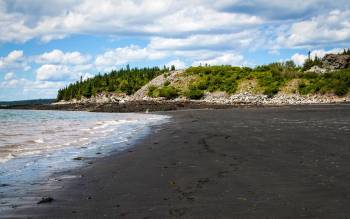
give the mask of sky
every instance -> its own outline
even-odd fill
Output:
[[[246,66],[254,66],[277,61],[293,60],[299,65],[303,64],[308,52],[321,57],[328,53],[337,52],[350,47],[350,4],[347,0],[225,0],[57,0],[0,0],[0,101],[46,98],[56,98],[57,90],[82,77],[87,78],[99,73],[103,73],[129,65],[135,67],[174,65],[179,69],[202,64]]]

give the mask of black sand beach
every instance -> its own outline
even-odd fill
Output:
[[[54,198],[53,202],[33,206],[29,208],[16,210],[14,217],[37,218],[215,218],[350,218],[350,105],[324,105],[322,106],[305,106],[210,110],[195,110],[177,111],[162,113],[173,116],[170,123],[153,128],[153,133],[137,143],[134,148],[122,153],[95,160],[87,167],[72,172],[83,177],[70,180],[63,180],[64,187],[49,193],[45,192],[42,196],[48,195]]]

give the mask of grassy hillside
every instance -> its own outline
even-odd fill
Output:
[[[298,93],[303,95],[310,94],[335,94],[339,96],[345,95],[349,92],[350,86],[350,69],[341,70],[324,74],[319,74],[307,72],[303,72],[301,68],[297,67],[291,62],[275,63],[254,68],[225,66],[205,66],[188,68],[181,77],[178,83],[167,83],[160,87],[150,87],[148,96],[172,98],[182,95],[192,99],[199,99],[203,96],[204,92],[210,92],[221,91],[230,94],[236,93],[240,85],[244,85],[247,81],[256,82],[253,92],[267,95],[271,97],[281,91],[287,91],[291,93]],[[287,88],[291,86],[292,84],[294,88]]]

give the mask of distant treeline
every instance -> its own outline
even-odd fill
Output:
[[[128,95],[135,93],[135,92],[154,78],[164,73],[169,71],[169,69],[165,67],[161,70],[159,67],[147,68],[131,68],[127,65],[125,69],[113,70],[109,73],[99,74],[95,77],[84,80],[77,81],[76,83],[71,84],[64,88],[58,91],[57,101],[64,100],[70,100],[74,98],[79,99],[82,97],[86,97],[88,98],[102,92],[109,92],[124,93]]]

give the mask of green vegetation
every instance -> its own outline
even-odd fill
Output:
[[[294,79],[301,80],[296,90],[301,94],[317,94],[333,93],[339,96],[346,95],[350,89],[350,69],[345,69],[341,71],[323,74],[310,73],[304,72],[291,61],[288,61],[283,63],[274,63],[267,65],[257,67],[253,69],[227,66],[209,66],[192,67],[186,70],[186,75],[195,75],[199,78],[191,84],[187,92],[185,92],[185,96],[191,99],[198,99],[202,97],[204,91],[214,92],[215,91],[223,91],[230,94],[235,93],[239,84],[243,80],[255,79],[257,82],[257,87],[256,89],[262,93],[271,97],[278,93],[285,84]]]
[[[259,66],[254,69],[253,77],[257,79],[259,87],[263,90],[263,94],[268,95],[270,98],[279,92],[281,87],[287,82],[294,78],[298,77],[300,73],[300,68],[296,67],[293,61],[288,61],[286,62],[268,64],[270,65]]]
[[[274,63],[267,65],[257,67],[254,69],[243,67],[244,68],[228,66],[215,66],[207,67],[209,66],[192,67],[186,70],[187,75],[196,75],[200,78],[192,84],[190,91],[187,96],[189,97],[195,93],[199,94],[198,90],[211,92],[218,91],[223,91],[231,94],[235,93],[240,82],[247,79],[255,79],[258,81],[258,85],[264,94],[271,96],[275,95],[286,82],[297,75],[299,70],[294,63],[289,61],[284,63]]]
[[[168,80],[164,82],[164,86],[169,86],[170,84],[170,80],[169,82]]]
[[[189,91],[185,92],[185,96],[190,99],[195,99],[197,100],[202,98],[204,94],[204,91],[199,89],[196,87],[191,86],[188,90]]]
[[[70,100],[74,98],[79,99],[83,96],[88,98],[102,92],[109,92],[124,93],[128,95],[131,95],[151,80],[157,76],[169,71],[166,68],[162,70],[157,67],[149,68],[141,68],[143,69],[135,68],[131,69],[127,65],[126,69],[122,69],[117,71],[115,70],[112,71],[103,75],[100,74],[94,77],[83,81],[82,79],[58,91],[57,100]]]
[[[154,96],[153,92],[157,89],[157,87],[153,85],[151,85],[148,87],[148,91],[147,95],[151,97],[155,97]]]
[[[179,90],[172,86],[169,86],[169,83],[168,85],[164,85],[163,87],[158,88],[154,86],[150,86],[148,89],[148,96],[155,97],[163,97],[167,99],[173,99],[179,96],[180,94]]]
[[[298,89],[300,94],[318,93],[321,94],[329,93],[333,93],[339,96],[345,95],[349,92],[350,84],[350,69],[346,69],[335,72],[323,74],[309,73],[303,73],[300,78],[303,78],[299,84]]]
[[[228,66],[210,66],[212,67],[204,66],[197,67],[192,67],[187,69],[186,72],[187,75],[194,75],[198,76],[198,80],[191,84],[191,90],[200,90],[204,91],[206,90],[210,92],[219,91],[224,91],[231,94],[237,90],[239,79],[243,79],[248,77],[253,70],[249,68],[244,68]]]
[[[305,61],[303,67],[303,71],[307,71],[307,70],[311,69],[311,67],[315,66],[322,67],[322,60],[318,57],[316,56],[314,59],[310,58],[310,55]]]
[[[345,55],[350,55],[350,49],[344,49],[344,51],[340,54]]]

